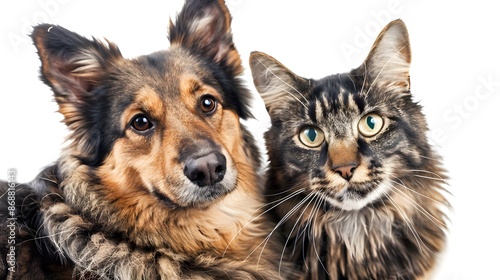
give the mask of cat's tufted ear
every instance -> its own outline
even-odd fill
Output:
[[[406,26],[402,20],[394,20],[387,25],[381,32],[374,43],[368,56],[364,63],[358,70],[362,72],[365,76],[366,80],[369,84],[364,88],[369,88],[372,86],[383,88],[387,91],[393,91],[403,93],[408,93],[410,89],[410,80],[409,71],[411,59],[411,52],[408,33]]]
[[[302,90],[308,82],[307,79],[301,77],[295,74],[273,57],[261,52],[252,52],[250,56],[250,66],[255,87],[260,94],[265,104],[267,110],[272,116],[274,111],[278,109],[286,110],[290,108],[290,101],[294,102],[298,102],[303,104],[307,103]]]
[[[230,70],[236,75],[241,74],[243,70],[240,57],[233,43],[231,29],[231,17],[228,9],[225,4],[224,0],[187,0],[174,22],[170,20],[169,33],[169,39],[172,45],[179,45],[190,50],[195,53],[223,66]]]

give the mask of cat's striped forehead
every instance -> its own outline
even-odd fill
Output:
[[[308,115],[311,120],[315,122],[319,122],[333,118],[338,121],[356,116],[364,112],[366,105],[366,101],[365,96],[362,91],[362,87],[355,82],[348,74],[339,74],[326,77],[326,78],[316,81],[311,92],[308,111]]]

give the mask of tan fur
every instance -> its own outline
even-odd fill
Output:
[[[190,254],[205,250],[215,250],[222,255],[226,249],[228,254],[236,254],[240,257],[247,257],[256,241],[254,231],[262,237],[264,232],[258,228],[253,230],[245,225],[253,219],[254,212],[260,204],[259,187],[252,184],[258,181],[255,172],[252,168],[253,163],[249,161],[243,146],[238,116],[233,112],[226,110],[219,110],[209,125],[194,120],[189,109],[195,102],[196,92],[183,92],[182,100],[187,103],[172,109],[160,105],[165,103],[150,89],[144,88],[137,95],[137,99],[123,114],[123,121],[136,114],[136,108],[146,108],[156,116],[163,116],[175,130],[165,130],[165,136],[158,135],[152,139],[150,143],[145,143],[143,138],[128,130],[126,137],[117,141],[111,153],[97,172],[102,181],[101,197],[91,197],[93,201],[81,200],[87,190],[77,186],[86,181],[87,169],[82,167],[66,171],[69,175],[65,190],[69,200],[76,199],[72,203],[81,204],[84,209],[91,205],[101,208],[103,204],[113,202],[107,215],[101,215],[102,219],[120,221],[120,227],[127,230],[132,227],[137,229],[130,233],[134,243],[143,246],[163,247],[168,245],[175,251]],[[156,187],[177,203],[169,184],[180,184],[185,178],[183,173],[173,173],[167,169],[175,170],[177,151],[186,139],[196,138],[200,134],[206,135],[222,144],[233,168],[237,168],[237,180],[241,186],[233,193],[212,205],[195,209],[173,211],[149,194]],[[87,214],[91,216],[98,214],[92,207]],[[202,92],[206,93],[208,86],[197,86]],[[170,220],[177,221],[175,225],[162,222]],[[167,134],[169,141],[161,141]],[[196,126],[196,130],[187,128]],[[235,225],[233,221],[241,221]]]
[[[274,225],[265,216],[262,180],[260,174],[260,160],[253,138],[239,120],[251,116],[247,103],[250,94],[238,79],[242,69],[240,57],[232,41],[229,12],[223,1],[187,1],[175,24],[171,22],[170,31],[171,47],[167,50],[131,59],[124,59],[113,43],[86,39],[59,26],[43,25],[35,27],[33,38],[42,62],[42,79],[52,88],[64,120],[70,131],[69,140],[57,163],[54,184],[60,189],[62,201],[44,204],[40,211],[48,240],[61,257],[74,264],[74,276],[123,279],[281,279],[278,269],[281,246],[268,236]],[[223,169],[209,174],[209,183],[196,177],[207,174],[196,168],[190,173],[193,161],[212,155],[217,158],[217,168]],[[295,274],[291,266],[284,262],[283,276]],[[145,130],[134,126],[138,116],[147,123]],[[207,98],[212,102],[213,110],[204,110]]]
[[[356,147],[354,143],[347,141],[339,141],[329,147],[329,154],[332,161],[332,165],[341,165],[352,162],[356,162],[358,159]]]

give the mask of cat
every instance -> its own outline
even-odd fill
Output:
[[[266,188],[267,196],[277,220],[277,227],[282,228],[287,239],[282,258],[289,255],[301,267],[303,279],[419,279],[430,276],[446,243],[447,219],[446,211],[451,207],[446,197],[446,173],[439,157],[428,142],[426,135],[428,129],[421,105],[414,101],[410,89],[409,73],[411,53],[407,28],[403,21],[396,20],[389,23],[380,33],[363,65],[346,73],[333,75],[317,80],[304,78],[295,74],[274,58],[261,52],[253,52],[250,57],[250,65],[255,86],[263,99],[271,120],[271,127],[265,134],[269,160]]]

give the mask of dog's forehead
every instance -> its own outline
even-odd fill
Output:
[[[164,97],[172,98],[176,98],[183,89],[186,83],[192,83],[189,77],[195,77],[200,82],[213,86],[217,86],[206,63],[202,60],[182,50],[175,49],[173,50],[160,51],[134,59],[130,71],[132,75],[129,75],[127,83],[132,87],[131,90],[135,92],[146,86],[152,89]]]
[[[109,81],[111,85],[107,90],[107,97],[103,97],[113,115],[117,116],[121,115],[121,122],[126,123],[131,116],[122,113],[128,110],[135,112],[141,111],[157,119],[161,119],[166,116],[166,111],[180,113],[183,109],[188,110],[198,102],[199,94],[205,90],[214,96],[222,96],[222,92],[211,72],[209,66],[200,58],[181,50],[165,50],[127,60],[112,70]]]

